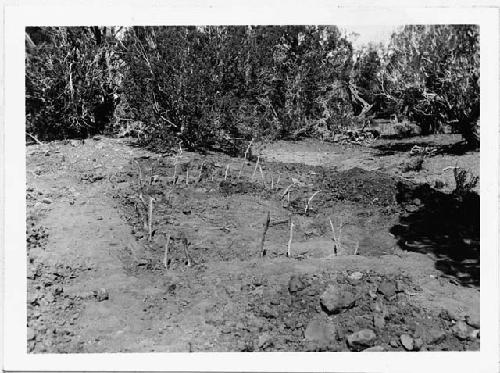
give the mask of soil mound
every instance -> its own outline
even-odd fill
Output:
[[[326,172],[319,188],[328,192],[332,198],[366,204],[375,204],[385,206],[395,204],[396,200],[396,185],[397,181],[395,178],[383,173],[375,171],[369,171],[357,167],[341,172]]]

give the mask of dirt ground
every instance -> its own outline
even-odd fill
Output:
[[[455,181],[449,166],[458,166],[479,174],[479,152],[465,152],[455,135],[440,135],[400,140],[378,140],[367,146],[309,141],[254,144],[251,162],[217,153],[198,154],[174,149],[160,155],[137,147],[132,140],[100,137],[83,142],[74,140],[27,147],[28,351],[36,353],[187,351],[429,351],[479,350],[479,194],[454,195]],[[426,151],[421,170],[410,167],[418,157],[409,153],[416,144]],[[270,220],[262,251],[262,237],[268,213]],[[153,218],[149,223],[148,212],[151,197]],[[293,228],[289,257],[287,253],[292,222]]]

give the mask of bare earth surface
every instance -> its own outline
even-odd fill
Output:
[[[454,186],[453,172],[442,168],[458,165],[479,174],[479,153],[460,153],[453,135],[405,140],[380,140],[368,147],[306,141],[294,143],[280,142],[253,149],[253,153],[263,155],[256,168],[256,157],[249,162],[215,153],[203,155],[187,152],[158,155],[136,147],[131,140],[105,138],[27,146],[28,262],[28,351],[36,353],[55,352],[240,351],[328,351],[479,350],[479,197],[475,194],[459,198],[450,193]],[[423,170],[403,172],[404,164],[413,160],[408,151],[416,144],[434,147],[438,152],[424,159]],[[261,257],[260,243],[267,212],[271,221],[264,244],[266,255]],[[151,240],[147,228],[147,204],[154,197]],[[290,258],[286,255],[290,232],[289,218],[294,224]],[[168,270],[164,265],[165,245],[169,236]],[[338,237],[335,250],[330,219]],[[192,265],[187,265],[186,246]],[[307,200],[318,191],[306,209]]]

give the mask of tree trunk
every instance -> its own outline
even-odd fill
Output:
[[[468,146],[472,149],[477,149],[480,145],[480,119],[469,121],[464,122],[461,127],[461,133]]]

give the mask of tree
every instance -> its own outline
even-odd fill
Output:
[[[383,50],[383,46],[371,43],[356,53],[356,59],[352,69],[351,80],[352,84],[356,87],[358,93],[367,104],[371,105],[371,111],[377,113],[384,111],[384,101],[380,94],[380,83],[378,77],[378,75],[381,69],[381,60],[379,54]],[[365,109],[366,105],[362,105],[358,100],[353,100],[352,105],[353,105],[355,114],[358,115]]]
[[[258,137],[277,138],[290,138],[307,134],[334,117],[345,115],[350,106],[346,97],[339,94],[348,84],[352,51],[350,44],[335,27],[301,26],[207,26],[203,27],[133,27],[126,32],[121,53],[127,67],[124,82],[124,96],[130,107],[131,116],[146,123],[147,132],[146,141],[182,141],[187,147],[218,146],[233,139]]]
[[[114,104],[114,94],[118,86],[116,60],[113,47],[114,40],[109,34],[107,28],[67,27],[27,27],[26,32],[26,108],[27,130],[46,140],[71,137],[83,137],[103,131],[113,118]]]
[[[420,25],[418,26],[406,26],[393,35],[387,56],[387,63],[384,67],[384,94],[398,103],[398,110],[416,120],[425,134],[435,131],[443,124],[453,124],[456,129],[460,131],[469,145],[476,148],[479,144],[477,126],[479,114],[479,28],[474,25]]]

